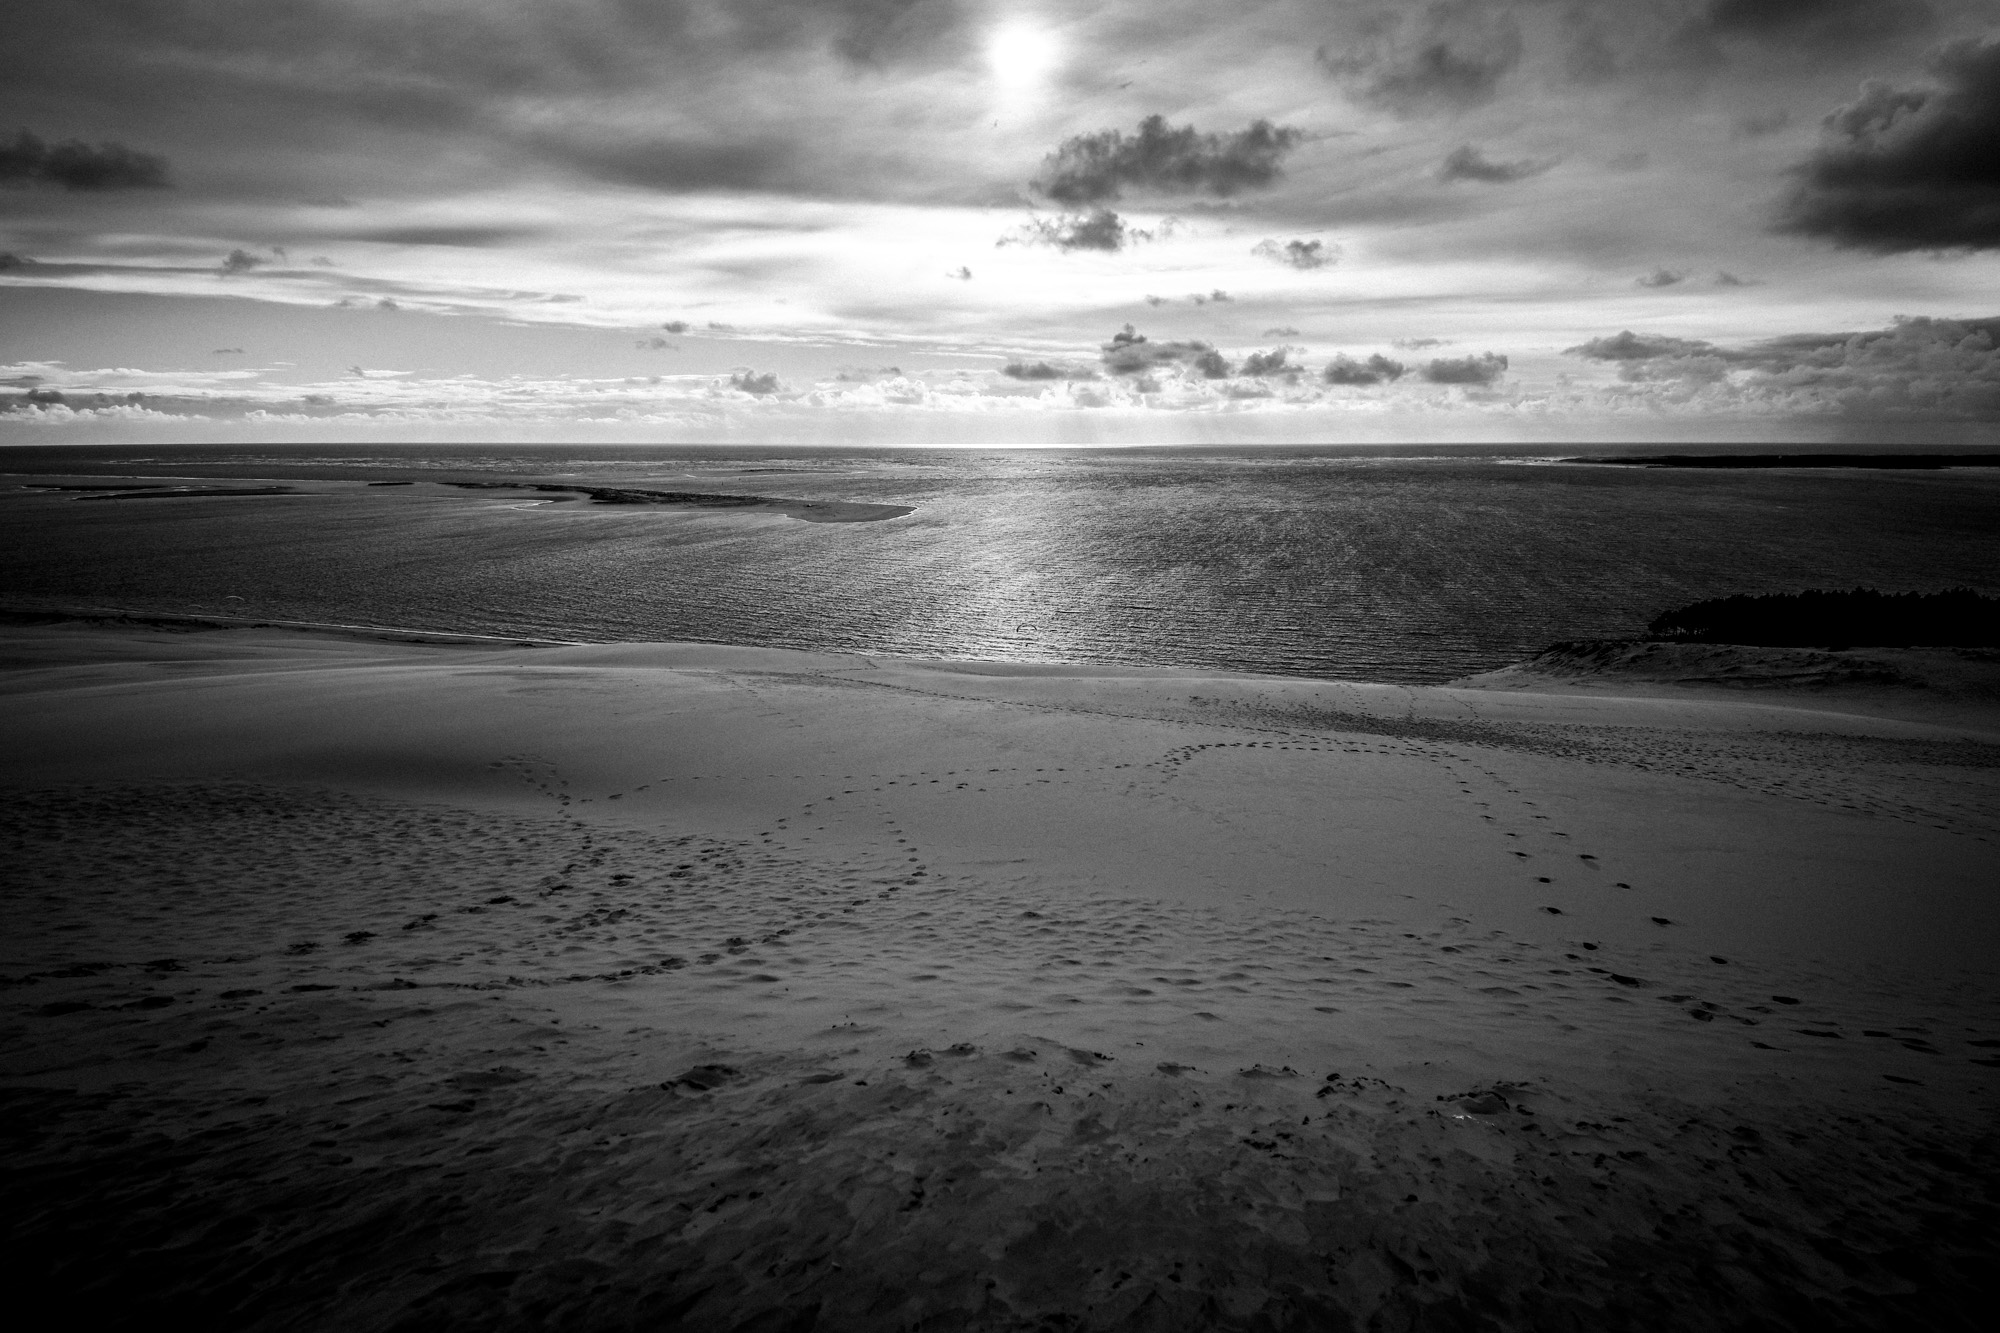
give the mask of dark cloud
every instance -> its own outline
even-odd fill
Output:
[[[1497,162],[1490,160],[1477,148],[1471,145],[1462,145],[1447,156],[1437,173],[1440,182],[1469,181],[1493,184],[1516,182],[1545,172],[1555,165],[1554,159],[1524,159],[1511,162]]]
[[[1718,271],[1715,275],[1713,280],[1714,286],[1732,288],[1759,285],[1753,281],[1744,279],[1728,271]]]
[[[1261,336],[1268,337],[1294,337],[1299,336],[1300,330],[1290,326],[1279,326],[1264,330]]]
[[[1312,270],[1335,264],[1341,248],[1316,239],[1294,239],[1281,243],[1273,239],[1266,239],[1253,248],[1252,253],[1301,270]]]
[[[1199,341],[1175,342],[1152,342],[1128,323],[1102,349],[1103,365],[1111,375],[1140,375],[1168,365],[1188,365],[1208,379],[1226,379],[1232,371],[1228,363],[1210,344]]]
[[[777,375],[773,372],[758,374],[748,370],[732,373],[728,382],[732,388],[753,396],[767,396],[778,392],[781,386]]]
[[[219,271],[224,277],[242,273],[261,265],[265,262],[261,257],[254,255],[243,249],[238,248],[233,250],[220,262]]]
[[[1629,331],[1594,339],[1564,352],[1601,360],[1646,361],[1668,358],[1714,357],[1735,365],[1777,375],[1815,366],[1824,369],[1911,350],[1945,346],[1987,355],[2000,346],[2000,316],[1977,319],[1898,318],[1889,328],[1859,332],[1787,335],[1731,349],[1705,342],[1658,335],[1638,335]]]
[[[1686,280],[1686,273],[1661,268],[1635,279],[1635,284],[1642,287],[1656,289],[1677,285]]]
[[[1095,372],[1085,368],[1039,361],[1030,363],[1014,362],[1003,367],[1000,373],[1010,378],[1023,381],[1044,381],[1086,379],[1095,379]]]
[[[1033,218],[1015,232],[1001,238],[995,245],[1021,244],[1049,246],[1061,251],[1094,250],[1113,252],[1120,250],[1129,242],[1152,239],[1153,233],[1129,227],[1116,212],[1100,208],[1088,214],[1066,214],[1051,218]]]
[[[1245,377],[1260,377],[1287,374],[1295,374],[1302,368],[1290,363],[1289,358],[1292,349],[1281,347],[1268,352],[1253,352],[1244,361],[1241,372]]]
[[[1235,299],[1222,289],[1215,289],[1206,294],[1200,293],[1191,294],[1188,298],[1192,303],[1198,306],[1212,302],[1231,302]]]
[[[662,329],[669,333],[678,335],[686,333],[690,327],[687,321],[681,320],[673,320],[661,324]]]
[[[411,226],[367,229],[342,234],[334,239],[389,244],[462,248],[487,248],[500,246],[536,234],[532,229],[512,227],[478,226]]]
[[[1201,133],[1192,126],[1171,127],[1161,115],[1148,116],[1131,137],[1116,129],[1076,136],[1064,142],[1046,158],[1033,187],[1055,201],[1072,206],[1116,200],[1127,187],[1162,193],[1228,196],[1245,189],[1268,187],[1280,177],[1283,158],[1302,140],[1302,131],[1261,120],[1234,134]]]
[[[31,259],[10,252],[0,253],[0,272],[26,267],[34,263]]]
[[[1936,14],[1925,0],[1710,0],[1697,25],[1718,37],[1752,39],[1785,46],[1830,49],[1854,49],[1925,31],[1935,24]]]
[[[1335,357],[1325,368],[1323,375],[1325,382],[1336,385],[1364,386],[1396,381],[1407,371],[1404,364],[1375,353],[1363,361],[1358,361],[1344,354]]]
[[[1507,369],[1509,362],[1507,356],[1489,353],[1461,358],[1441,358],[1430,361],[1422,370],[1423,377],[1432,383],[1484,385],[1495,383]]]
[[[10,143],[0,142],[0,186],[49,185],[72,191],[106,191],[169,187],[167,161],[108,141],[94,147],[77,140],[50,145],[23,128]]]
[[[1414,351],[1445,345],[1450,341],[1433,337],[1416,337],[1412,338],[1394,340],[1392,345],[1400,349]]]
[[[1440,0],[1413,14],[1384,8],[1363,14],[1350,33],[1319,48],[1315,55],[1324,68],[1350,85],[1359,98],[1405,115],[1470,109],[1492,100],[1503,77],[1519,63],[1524,48],[1519,28],[1510,12],[1470,0]]]
[[[6,13],[10,47],[35,56],[9,62],[0,104],[43,117],[69,109],[164,140],[204,190],[380,196],[388,184],[408,190],[484,179],[534,165],[660,190],[807,190],[834,197],[937,193],[939,173],[912,172],[896,146],[827,117],[796,116],[787,125],[754,73],[785,68],[787,94],[804,106],[828,80],[854,84],[891,70],[939,70],[966,65],[984,25],[981,7],[959,0],[556,0],[535,6],[462,0],[388,7],[351,0],[111,0],[82,6],[65,0],[11,0]],[[57,155],[54,182],[85,189],[141,184],[158,159],[107,146]],[[640,99],[668,114],[627,115],[622,104]]]
[[[666,338],[657,335],[653,335],[643,339],[635,340],[635,347],[642,350],[679,350],[678,345],[673,343]]]
[[[1615,335],[1603,336],[1563,350],[1565,355],[1577,355],[1588,359],[1619,362],[1648,360],[1665,356],[1684,356],[1714,352],[1713,344],[1661,335],[1638,335],[1628,329]]]
[[[951,279],[962,281],[972,281],[973,275],[968,266],[962,266],[956,270],[948,272],[945,276]]]
[[[1569,353],[1618,363],[1620,379],[1633,384],[1713,385],[1732,380],[1732,391],[1805,411],[1835,410],[1872,416],[1920,413],[1989,418],[2000,413],[2000,316],[1977,319],[1903,318],[1886,328],[1859,332],[1789,335],[1730,349],[1690,340],[1623,332],[1569,349]]]
[[[1861,98],[1826,117],[1822,146],[1795,170],[1801,181],[1779,215],[1778,230],[1879,252],[2000,248],[2000,39],[1962,39],[1943,48],[1930,61],[1935,87],[1902,90],[1874,80],[1864,85]]]

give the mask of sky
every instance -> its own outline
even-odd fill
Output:
[[[2000,443],[2000,0],[1070,0],[12,0],[0,97],[0,443],[405,440],[1003,443],[1689,440]]]

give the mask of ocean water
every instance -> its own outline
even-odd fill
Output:
[[[1443,681],[1517,660],[1558,639],[1636,635],[1660,611],[1712,596],[1862,585],[1898,590],[1969,586],[2000,594],[2000,476],[1994,471],[1687,471],[1561,464],[1527,450],[1428,457],[1322,449],[1082,450],[621,449],[420,447],[346,450],[310,449],[8,450],[0,471],[33,469],[0,492],[0,605],[220,613],[579,640],[682,639],[920,657],[1180,666],[1419,683]],[[818,525],[775,516],[548,502],[434,484],[437,478],[515,477],[906,504],[916,512],[890,522]],[[339,479],[309,495],[91,502],[19,484],[77,470],[120,475]],[[418,479],[412,487],[367,487],[381,479]]]

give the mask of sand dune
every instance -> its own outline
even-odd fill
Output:
[[[5,1021],[10,1256],[20,1275],[105,1323],[183,1314],[217,1327],[1721,1328],[1968,1327],[1991,1296],[1997,896],[2000,716],[1830,707],[1810,695],[1409,688],[1249,677],[902,662],[693,645],[502,648],[243,629],[189,634],[59,624],[10,628],[0,641],[8,854]]]

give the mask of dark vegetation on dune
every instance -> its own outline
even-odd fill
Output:
[[[1931,593],[1885,593],[1868,587],[1848,590],[1810,590],[1792,594],[1742,595],[1704,601],[1659,615],[1648,627],[1648,638],[1666,641],[1797,647],[1993,647],[2000,646],[2000,600],[1963,588]]]

